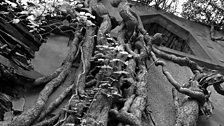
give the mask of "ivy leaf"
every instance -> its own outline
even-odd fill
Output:
[[[86,21],[86,26],[94,26],[96,25],[89,20]]]
[[[106,60],[101,58],[99,59],[97,59],[97,60],[102,62]]]
[[[96,53],[94,57],[98,58],[106,56],[102,53],[97,53],[97,55]]]
[[[108,47],[108,49],[113,50],[115,50],[115,47]]]
[[[128,55],[129,53],[125,51],[122,51],[118,53],[125,55]]]
[[[35,31],[35,29],[30,30],[28,31],[31,32],[31,33]]]
[[[109,46],[107,45],[98,45],[95,47],[100,48],[109,48]]]
[[[19,14],[23,14],[28,15],[30,13],[27,11],[22,11],[20,12],[19,13]]]
[[[34,21],[35,19],[34,15],[31,15],[26,18],[29,20],[30,20]]]
[[[125,62],[120,59],[115,58],[115,59],[110,60],[110,62],[120,62],[126,65],[128,65],[127,62]]]
[[[83,16],[85,15],[85,12],[80,12],[79,14]]]
[[[85,16],[89,17],[93,19],[95,19],[95,15],[94,17],[93,15],[89,13],[85,13]]]
[[[65,19],[64,21],[63,19],[63,25],[65,26],[69,26],[69,21]]]
[[[106,69],[114,69],[110,66],[108,65],[104,65],[99,68]]]
[[[78,8],[82,8],[83,6],[83,4],[77,4],[76,7]]]
[[[20,19],[14,19],[13,18],[12,23],[16,24],[20,22]]]

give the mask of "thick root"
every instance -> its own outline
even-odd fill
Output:
[[[34,107],[24,112],[20,115],[14,118],[11,124],[8,125],[12,126],[28,126],[32,124],[33,122],[39,115],[42,111],[49,97],[55,88],[59,86],[64,80],[68,74],[70,69],[72,66],[72,62],[74,61],[77,51],[77,47],[79,40],[79,34],[76,34],[76,36],[72,43],[70,47],[69,53],[65,60],[66,62],[62,65],[63,69],[59,75],[51,81],[48,83],[46,85],[42,91],[41,91]]]
[[[85,84],[86,80],[87,73],[89,72],[90,68],[90,60],[92,56],[94,47],[94,39],[93,37],[95,33],[95,28],[93,27],[89,27],[91,28],[85,29],[87,30],[86,33],[84,42],[81,48],[81,62],[83,63],[81,63],[83,70],[82,68],[82,72],[78,78],[78,89],[79,95],[83,95],[84,93]]]
[[[107,126],[108,118],[108,113],[110,109],[112,104],[112,100],[111,97],[108,97],[107,94],[106,90],[102,90],[104,89],[100,90],[99,90],[97,94],[95,96],[92,103],[91,104],[88,111],[87,112],[86,117],[81,121],[83,121],[82,124],[88,126],[100,125]]]
[[[50,75],[45,76],[37,79],[32,83],[32,86],[39,86],[45,84],[49,82],[53,79],[57,77],[61,72],[63,69],[63,67],[59,67],[61,68],[58,68],[55,72]]]
[[[177,98],[177,94],[175,89],[172,90],[174,100],[174,104],[176,109],[176,121],[175,126],[196,126],[197,124],[197,122],[199,114],[199,102],[198,104],[197,100],[191,99],[185,97],[185,99],[181,101]]]

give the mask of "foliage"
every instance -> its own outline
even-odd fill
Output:
[[[158,9],[161,9],[171,13],[174,13],[175,14],[177,9],[178,1],[179,0],[133,0],[131,1],[136,1],[141,3],[147,5],[154,7]]]
[[[214,24],[220,28],[221,29],[223,29],[224,19],[224,2],[221,0],[188,0],[187,2],[183,4],[183,11],[181,15],[185,18],[191,20],[204,23],[209,25]]]
[[[74,26],[77,22],[81,23],[79,25],[87,26],[91,26],[94,25],[91,20],[96,18],[87,11],[79,10],[78,12],[77,9],[81,9],[83,7],[83,3],[81,1],[77,1],[51,0],[16,0],[18,1],[12,0],[4,0],[4,1],[0,3],[0,7],[5,9],[1,11],[0,10],[0,15],[2,15],[6,17],[8,16],[12,17],[11,20],[8,20],[9,23],[18,23],[25,24],[30,31],[30,32],[37,33],[41,35],[46,33],[49,26],[50,25],[56,25],[55,29],[56,27],[57,29],[60,25],[67,26]]]

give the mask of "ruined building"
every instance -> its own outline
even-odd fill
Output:
[[[42,87],[38,87],[35,89],[26,90],[21,85],[13,85],[14,82],[20,83],[21,78],[31,82],[38,78],[53,72],[61,65],[64,58],[66,57],[68,49],[67,44],[68,38],[64,36],[56,36],[52,35],[46,42],[42,43],[42,39],[37,35],[30,33],[28,29],[24,28],[23,24],[8,24],[6,18],[0,14],[0,68],[1,72],[0,73],[0,107],[5,106],[0,109],[0,121],[7,120],[7,114],[10,114],[7,109],[11,107],[18,112],[18,114],[34,105],[37,96]],[[211,39],[210,26],[203,24],[190,21],[173,15],[163,11],[148,7],[139,4],[135,4],[132,9],[138,14],[139,14],[144,27],[150,36],[156,33],[163,33],[163,39],[158,48],[164,52],[181,57],[187,57],[199,64],[199,65],[208,69],[216,70],[220,73],[224,74],[224,41],[214,41]],[[154,64],[149,64],[148,86],[147,89],[148,93],[147,100],[149,104],[147,107],[151,112],[152,119],[157,126],[173,126],[175,119],[175,109],[173,104],[172,87],[164,76],[160,67],[155,67]],[[214,110],[212,116],[208,118],[202,116],[199,120],[199,126],[219,126],[224,125],[223,116],[224,118],[224,97],[217,93],[212,87],[208,89],[212,91],[211,100],[214,106]],[[185,66],[181,66],[166,59],[168,69],[179,83],[182,84],[187,83],[190,78],[193,74],[191,70]],[[51,96],[48,104],[56,98],[66,87],[66,83],[59,87]],[[215,36],[224,36],[223,31],[215,31]],[[8,95],[17,96],[17,99],[8,100]],[[115,11],[111,11],[110,15],[117,15]],[[29,83],[25,84],[21,84],[29,87]],[[1,98],[6,100],[1,102]],[[54,112],[57,113],[58,109]]]

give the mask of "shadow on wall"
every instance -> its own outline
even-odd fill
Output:
[[[59,35],[55,36],[50,36],[47,41],[47,42],[42,44],[38,52],[35,53],[35,57],[32,61],[33,65],[34,65],[34,69],[44,75],[47,75],[53,73],[57,68],[61,66],[61,64],[66,56],[68,52],[69,49],[67,45],[68,39],[69,38],[62,36],[58,36]]]

